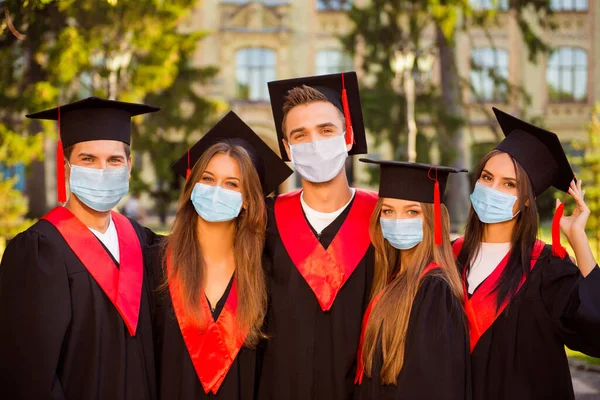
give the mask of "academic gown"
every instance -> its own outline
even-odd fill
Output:
[[[155,327],[155,342],[159,399],[171,400],[202,399],[247,400],[254,400],[256,385],[256,349],[242,347],[234,360],[216,394],[210,392],[206,394],[196,371],[185,343],[174,310],[169,289],[164,289],[156,292]],[[164,278],[164,269],[162,265],[160,246],[156,245],[151,247],[147,253],[148,263],[155,272],[154,276],[159,278],[160,283]],[[232,288],[233,278],[212,312],[213,321],[217,321],[224,307]]]
[[[152,277],[144,270],[136,334],[132,337],[120,313],[53,224],[45,220],[40,220],[27,230],[18,235],[8,243],[0,268],[0,399],[56,399],[139,400],[156,399],[156,389],[150,297]],[[142,247],[155,236],[134,221],[130,220]],[[115,268],[116,260],[105,250],[113,261],[107,268]],[[121,263],[125,253],[121,247]]]
[[[269,305],[267,317],[266,331],[269,338],[264,344],[258,399],[263,400],[308,400],[312,399],[339,400],[352,398],[356,363],[356,351],[360,336],[362,316],[368,304],[373,275],[374,251],[369,242],[364,253],[360,255],[355,269],[337,294],[331,308],[324,312],[313,291],[295,265],[282,241],[275,217],[274,205],[275,199],[267,199],[268,221],[266,246],[267,274],[269,293]],[[339,216],[317,236],[311,226],[312,234],[325,249],[329,247],[345,223],[349,223],[349,215],[356,200],[356,196]],[[368,222],[372,208],[361,217],[366,219],[365,232],[354,232],[354,235],[368,234]],[[301,210],[303,223],[310,225]],[[297,239],[301,247],[310,244]],[[355,245],[351,243],[344,248],[351,249]],[[299,225],[294,225],[293,230],[299,230]]]
[[[356,385],[355,400],[409,400],[424,399],[447,400],[461,400],[470,399],[469,348],[466,320],[460,300],[456,298],[445,280],[434,271],[424,276],[414,300],[408,323],[404,363],[397,379],[397,385],[385,385],[380,382],[381,370],[383,361],[381,334],[374,355],[371,378],[364,374],[362,378],[362,384]]]
[[[568,258],[562,259],[552,255],[551,246],[540,243],[541,254],[532,261],[531,274],[507,305],[496,317],[495,295],[488,295],[493,272],[473,293],[465,306],[470,323],[473,396],[475,400],[504,400],[575,399],[569,368],[564,346],[600,358],[600,270],[597,265],[586,278],[582,277],[578,269]],[[465,265],[466,255],[461,253],[458,257],[459,265]],[[456,254],[461,242],[454,244]],[[477,320],[477,328],[471,325]],[[486,309],[491,317],[486,318]]]

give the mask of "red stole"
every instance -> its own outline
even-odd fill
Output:
[[[128,329],[131,336],[135,336],[138,323],[143,279],[143,260],[141,246],[137,235],[130,221],[125,217],[115,212],[110,212],[118,234],[120,257],[119,268],[115,265],[113,260],[94,234],[76,217],[66,207],[56,207],[42,218],[48,221],[55,226],[68,245],[117,309]]]
[[[477,289],[470,298],[468,297],[466,269],[463,265],[463,288],[465,296],[465,302],[464,306],[469,325],[470,349],[472,353],[479,339],[495,321],[508,305],[510,299],[506,299],[498,309],[497,305],[496,296],[493,292],[508,262],[510,255],[510,250],[494,270],[483,282]],[[530,268],[533,269],[545,245],[542,241],[536,240],[532,250]],[[453,243],[453,251],[456,258],[458,258],[464,241],[463,236]],[[523,277],[515,293],[516,295],[527,278]]]
[[[202,319],[208,323],[204,326],[200,326],[185,315],[180,289],[176,278],[169,280],[169,288],[173,306],[186,347],[199,379],[206,394],[211,392],[216,395],[231,366],[243,344],[249,330],[242,331],[238,328],[236,316],[238,301],[235,277],[223,309],[215,323],[206,298],[203,293],[200,301],[203,315]],[[167,268],[170,272],[170,261],[167,257]]]
[[[370,246],[369,223],[378,198],[373,192],[356,189],[355,197],[347,218],[329,247],[325,250],[311,229],[303,213],[300,198],[300,190],[278,196],[274,207],[275,217],[279,233],[285,248],[294,264],[314,293],[323,311],[328,311],[332,306],[338,293],[356,268]]]
[[[383,289],[372,299],[368,306],[366,310],[363,318],[359,344],[357,355],[357,369],[354,384],[362,384],[364,373],[364,362],[362,353],[363,349],[366,330],[370,316],[374,307],[379,301],[383,293]],[[419,279],[421,279],[431,271],[440,267],[432,261],[422,272]],[[390,281],[391,282],[395,277],[394,275]]]

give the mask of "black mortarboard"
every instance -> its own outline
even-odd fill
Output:
[[[51,120],[58,121],[58,139],[56,151],[56,167],[57,199],[59,203],[66,203],[66,193],[64,167],[64,148],[80,142],[99,140],[111,140],[120,141],[129,145],[131,133],[131,117],[160,110],[161,108],[144,104],[129,103],[102,99],[95,97],[88,98],[54,108],[31,114],[26,115],[26,118]]]
[[[512,157],[523,167],[532,183],[535,194],[539,196],[547,189],[552,186],[567,193],[571,182],[575,177],[559,139],[556,134],[521,120],[498,109],[493,108],[497,120],[506,138],[495,148],[507,153]]]
[[[187,178],[187,171],[192,168],[206,150],[215,143],[225,140],[229,140],[247,150],[251,157],[259,176],[264,194],[267,195],[271,193],[290,176],[293,172],[281,158],[246,124],[231,110],[192,147],[173,164],[173,170],[179,175]]]
[[[60,120],[60,139],[64,148],[80,142],[96,140],[115,140],[130,144],[131,126],[131,117],[160,110],[158,107],[142,104],[130,103],[103,99],[95,97],[90,97],[60,107],[60,116],[58,107],[51,109],[27,115],[28,118],[35,119]]]
[[[434,204],[435,222],[435,244],[441,244],[442,240],[440,205],[443,201],[444,194],[448,178],[450,173],[469,172],[465,169],[458,169],[449,167],[432,165],[409,162],[391,161],[379,161],[362,158],[358,160],[367,163],[376,164],[380,165],[380,176],[379,197],[393,198]]]
[[[281,155],[284,161],[289,161],[282,141],[285,137],[282,127],[283,116],[283,107],[287,94],[291,89],[304,85],[314,88],[320,92],[343,113],[346,119],[346,142],[354,145],[348,154],[367,154],[367,146],[365,130],[362,113],[357,76],[355,72],[345,72],[343,73],[298,78],[268,82],[271,104]]]
[[[379,196],[384,197],[415,201],[426,203],[434,203],[434,187],[436,180],[436,173],[440,192],[440,202],[443,202],[444,194],[448,177],[450,173],[468,172],[466,169],[458,169],[449,167],[432,165],[409,162],[391,161],[378,161],[364,158],[360,158],[359,161],[367,163],[380,165],[380,177]]]

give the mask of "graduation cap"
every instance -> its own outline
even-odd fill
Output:
[[[281,156],[285,161],[289,161],[282,140],[286,138],[282,126],[284,116],[283,107],[288,93],[291,89],[305,85],[317,90],[321,93],[342,112],[346,120],[346,144],[352,143],[353,147],[348,154],[367,154],[367,145],[359,92],[357,76],[355,72],[345,72],[343,73],[298,78],[268,82],[268,87]]]
[[[293,172],[281,158],[246,124],[231,110],[192,147],[174,163],[172,167],[175,173],[187,179],[192,168],[206,150],[214,144],[224,140],[228,140],[242,147],[248,152],[257,171],[261,182],[263,192],[266,196],[271,193],[290,176]]]
[[[521,120],[494,107],[493,111],[500,126],[505,136],[504,140],[494,148],[508,154],[518,162],[526,172],[532,184],[535,195],[538,196],[552,186],[564,192],[568,192],[571,182],[576,178],[559,139],[556,134]],[[555,212],[552,225],[553,253],[563,258],[566,254],[566,250],[560,244],[560,220],[564,211],[564,203]]]
[[[434,228],[435,244],[439,246],[442,242],[441,215],[441,207],[448,178],[450,173],[469,172],[465,169],[460,169],[448,167],[409,162],[391,161],[378,161],[364,158],[360,158],[359,161],[372,164],[376,164],[380,166],[380,177],[379,196],[434,204]]]
[[[26,115],[27,118],[34,119],[54,120],[58,122],[58,140],[56,154],[56,170],[58,202],[62,203],[66,202],[66,196],[64,172],[64,148],[81,142],[99,140],[111,140],[120,141],[129,145],[131,133],[131,117],[157,111],[161,108],[144,104],[130,103],[103,99],[96,97],[89,97],[85,99],[44,111]]]

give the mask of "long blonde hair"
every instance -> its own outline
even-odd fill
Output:
[[[381,297],[372,310],[366,329],[362,352],[366,375],[371,376],[378,337],[382,337],[383,362],[380,379],[383,384],[397,384],[397,378],[403,366],[408,325],[413,303],[421,282],[420,277],[424,270],[433,261],[440,267],[432,273],[442,277],[449,285],[454,295],[462,301],[463,295],[463,287],[454,259],[449,237],[450,223],[446,207],[442,204],[441,208],[443,241],[441,246],[434,245],[434,211],[433,204],[421,203],[423,219],[423,241],[408,252],[408,260],[400,261],[400,251],[391,246],[384,238],[381,230],[380,219],[383,201],[380,197],[372,216],[370,226],[371,239],[375,249],[375,275],[371,295],[371,299],[382,291]],[[398,274],[389,282],[396,269]]]
[[[262,266],[262,253],[264,245],[267,219],[265,203],[258,174],[246,149],[232,141],[224,140],[213,145],[206,150],[194,166],[180,196],[177,212],[171,233],[163,250],[163,260],[169,253],[171,269],[164,284],[167,288],[169,280],[176,279],[180,289],[184,312],[202,326],[206,326],[205,317],[201,311],[200,303],[203,299],[203,285],[206,265],[203,260],[197,229],[198,215],[190,199],[194,186],[199,180],[213,156],[217,154],[227,154],[239,163],[241,178],[241,190],[245,206],[236,219],[234,246],[235,274],[238,299],[237,312],[237,324],[242,331],[249,330],[245,340],[245,346],[254,347],[263,335],[261,329],[265,315],[267,300],[265,278]]]

